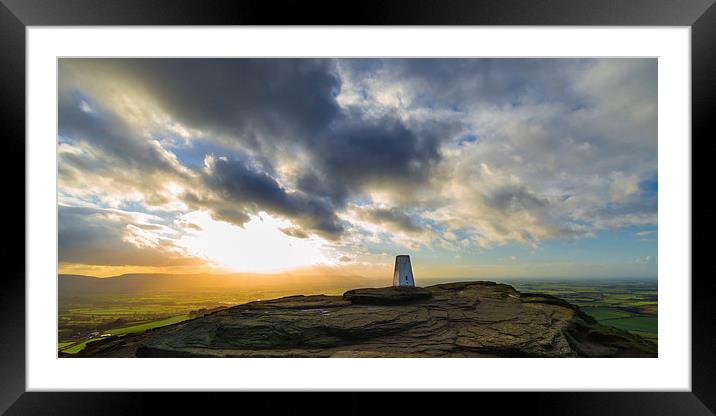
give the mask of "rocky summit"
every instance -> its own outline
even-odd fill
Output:
[[[655,344],[636,335],[598,323],[575,306],[553,296],[518,292],[512,286],[490,282],[466,282],[443,284],[422,288],[380,288],[351,290],[340,296],[294,296],[239,305],[191,320],[137,334],[115,337],[89,343],[79,357],[657,357],[657,348]]]

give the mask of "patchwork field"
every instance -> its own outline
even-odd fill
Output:
[[[563,280],[541,281],[514,280],[505,282],[513,285],[516,289],[522,292],[536,292],[550,294],[561,298],[580,307],[583,311],[597,319],[600,323],[622,329],[642,336],[655,342],[658,342],[658,291],[656,280],[609,280],[569,281]]]

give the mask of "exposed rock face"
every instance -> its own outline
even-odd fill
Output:
[[[521,294],[510,286],[489,282],[446,283],[425,288],[404,289],[394,288],[351,290],[343,296],[294,296],[268,301],[253,302],[220,311],[203,317],[144,333],[90,343],[81,356],[196,357],[656,357],[657,351],[654,344],[638,336],[613,328],[600,325],[573,305],[549,295]]]
[[[429,299],[433,296],[431,290],[414,287],[388,287],[386,288],[375,288],[355,289],[344,293],[343,298],[355,305],[390,305],[405,304]]]

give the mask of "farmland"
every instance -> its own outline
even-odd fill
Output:
[[[593,317],[602,324],[608,325],[640,335],[655,342],[658,340],[658,301],[657,280],[624,279],[602,280],[594,280],[547,280],[539,281],[517,280],[505,282],[513,285],[516,289],[522,292],[536,292],[554,295],[578,306],[585,312]]]

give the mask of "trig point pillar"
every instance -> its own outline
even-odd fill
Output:
[[[393,283],[393,287],[415,287],[414,279],[409,255],[396,255]]]

